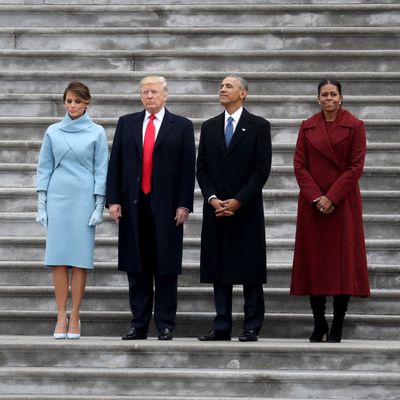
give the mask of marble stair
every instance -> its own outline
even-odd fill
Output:
[[[399,362],[400,346],[400,135],[400,68],[400,4],[392,0],[344,0],[312,1],[242,0],[240,5],[231,1],[159,0],[0,0],[0,235],[0,400],[144,400],[325,399],[398,399],[400,386]],[[200,344],[194,337],[209,330],[214,314],[211,286],[199,284],[198,271],[202,197],[196,186],[194,211],[185,229],[183,274],[180,278],[176,337],[169,344],[155,340],[153,329],[149,341],[123,342],[119,338],[128,329],[130,317],[125,276],[116,270],[116,227],[107,216],[96,232],[96,269],[90,273],[82,313],[82,337],[80,341],[54,341],[51,336],[56,314],[50,273],[43,263],[45,231],[34,222],[36,209],[35,176],[37,156],[46,127],[63,116],[61,94],[68,81],[79,78],[88,84],[93,94],[90,115],[105,127],[111,145],[118,116],[141,108],[137,82],[148,73],[164,74],[170,85],[168,108],[193,120],[198,141],[201,121],[220,112],[217,94],[219,81],[229,72],[241,73],[250,83],[247,109],[270,120],[272,125],[273,165],[271,177],[264,189],[265,214],[268,255],[268,282],[265,287],[266,319],[259,343],[244,344],[237,341],[242,317],[241,287],[234,290],[234,336],[232,342]],[[351,300],[342,344],[309,344],[312,321],[307,298],[289,296],[289,286],[298,190],[291,166],[295,141],[300,121],[317,111],[315,99],[317,81],[328,76],[342,81],[346,107],[366,122],[368,145],[365,172],[361,182],[372,297]]]

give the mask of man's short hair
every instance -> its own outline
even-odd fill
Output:
[[[150,76],[145,76],[140,82],[140,87],[145,84],[152,83],[161,83],[162,85],[163,90],[166,92],[168,92],[167,83],[166,79],[162,76],[154,75],[148,75]]]

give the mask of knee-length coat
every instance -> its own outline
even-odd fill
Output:
[[[65,265],[93,269],[93,253],[95,242],[95,227],[88,225],[90,217],[95,209],[95,195],[105,195],[108,158],[108,148],[105,131],[103,127],[93,122],[87,113],[73,121],[67,113],[63,120],[49,127],[45,135],[38,161],[36,190],[47,192],[47,202],[46,207],[48,219],[45,261],[45,265]]]
[[[182,271],[183,225],[176,226],[175,217],[177,207],[185,207],[192,212],[193,206],[195,175],[195,145],[193,125],[191,121],[181,116],[172,113],[165,109],[165,114],[157,136],[153,152],[152,181],[151,185],[152,189],[150,199],[155,222],[158,270],[161,275],[179,275]],[[122,116],[118,121],[110,157],[107,180],[107,197],[106,204],[120,204],[122,209],[122,217],[119,222],[118,251],[118,270],[137,273],[142,271],[140,258],[138,217],[139,209],[139,197],[141,192],[142,158],[143,149],[142,130],[145,111]]]
[[[269,176],[271,165],[271,148],[270,125],[266,119],[253,115],[244,108],[229,146],[226,148],[224,133],[224,113],[203,123],[201,131],[197,163],[197,178],[204,197],[203,210],[203,221],[201,237],[200,277],[202,283],[251,284],[266,283],[266,256],[265,227],[262,190]],[[240,201],[242,205],[236,212],[234,216],[217,218],[213,207],[207,203],[212,194],[223,200],[234,198]]]
[[[298,213],[294,256],[291,285],[291,295],[345,295],[366,296],[370,295],[362,214],[362,205],[360,191],[358,182],[362,174],[366,150],[366,136],[363,122],[342,108],[331,126],[328,133],[323,113],[318,113],[301,124],[294,156],[294,170],[300,190],[298,201]],[[316,208],[314,200],[325,194],[336,205],[332,214],[323,214]]]

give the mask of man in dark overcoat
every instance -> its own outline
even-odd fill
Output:
[[[110,157],[107,182],[107,201],[110,215],[119,225],[118,256],[118,269],[127,272],[129,287],[129,300],[132,313],[131,328],[122,340],[146,339],[154,304],[154,320],[160,340],[172,340],[177,306],[177,278],[182,269],[183,225],[193,207],[193,200],[195,173],[195,148],[193,124],[189,119],[171,113],[165,107],[168,93],[165,78],[158,76],[148,76],[141,80],[140,94],[145,110],[120,117],[117,125]],[[153,294],[153,282],[155,289]]]
[[[220,86],[220,104],[226,109],[223,113],[202,123],[197,163],[197,178],[204,198],[200,264],[200,278],[202,283],[213,283],[216,316],[212,328],[207,335],[197,337],[201,340],[230,340],[232,327],[232,290],[234,284],[243,284],[244,310],[243,333],[238,339],[242,341],[256,341],[264,319],[264,302],[263,285],[266,281],[266,248],[262,190],[269,176],[271,165],[271,147],[270,124],[263,118],[249,113],[243,106],[249,87],[241,76],[232,75],[225,77]]]

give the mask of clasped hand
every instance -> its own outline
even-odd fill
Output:
[[[227,217],[235,215],[235,212],[240,208],[241,204],[238,200],[234,199],[221,200],[216,198],[212,198],[209,203],[215,209],[215,213],[216,217]]]
[[[327,197],[325,196],[321,196],[313,201],[313,203],[316,203],[316,206],[319,211],[324,214],[330,214],[334,211],[335,207],[334,203]]]

